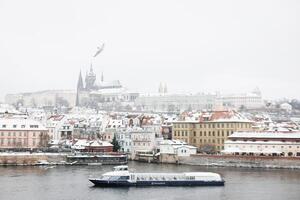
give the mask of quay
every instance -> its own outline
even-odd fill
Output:
[[[20,165],[31,166],[43,164],[58,165],[66,165],[70,164],[75,165],[82,165],[95,164],[95,163],[103,165],[119,165],[127,163],[127,155],[121,154],[84,154],[62,153],[41,153],[19,152],[15,152],[13,153],[0,153],[0,166],[9,166]]]

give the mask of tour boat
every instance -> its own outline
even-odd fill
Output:
[[[128,166],[116,166],[112,172],[108,172],[103,174],[101,178],[92,178],[88,179],[96,186],[105,187],[118,187],[141,186],[224,186],[225,182],[220,175],[216,173],[206,172],[195,172],[173,173],[137,173],[128,171]]]

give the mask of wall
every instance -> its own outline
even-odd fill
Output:
[[[220,155],[192,155],[189,157],[179,157],[179,163],[182,164],[197,165],[220,166],[240,167],[257,168],[281,168],[300,169],[300,158],[273,157],[247,156],[242,156]]]

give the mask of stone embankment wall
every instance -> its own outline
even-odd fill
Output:
[[[9,154],[7,153],[3,153],[5,154],[0,154],[0,165],[34,165],[43,160],[54,163],[58,163],[62,161],[66,161],[66,155],[62,154],[45,154],[33,153],[34,154],[27,153],[13,153]]]
[[[237,167],[260,168],[281,168],[296,169],[300,169],[300,158],[294,157],[268,157],[258,156],[260,157],[254,156],[241,156],[221,155],[193,155],[189,157],[178,157],[178,163],[181,164],[197,165],[212,166],[222,166]]]

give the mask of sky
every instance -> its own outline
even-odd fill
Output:
[[[53,0],[49,1],[31,0],[0,0],[0,102],[7,93],[31,92],[54,89],[75,89],[80,69],[84,75],[92,62],[99,81],[102,71],[106,81],[118,79],[128,89],[144,93],[157,93],[160,82],[167,83],[169,93],[195,93],[199,92],[212,93],[218,91],[222,93],[237,93],[250,92],[256,87],[260,88],[264,98],[300,98],[300,0],[210,0],[153,0],[149,1],[133,0],[80,0]],[[96,59],[92,57],[96,50],[104,42],[106,47]]]

